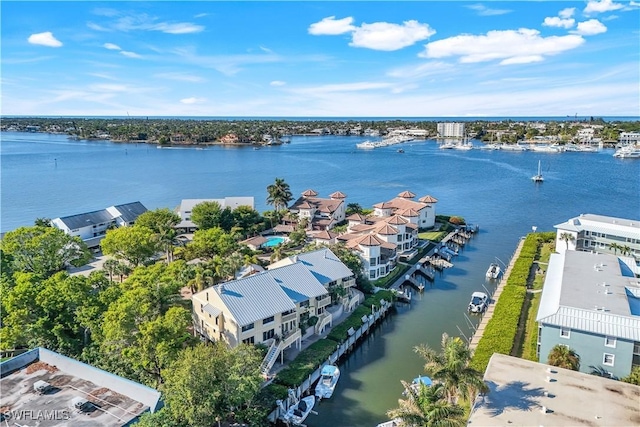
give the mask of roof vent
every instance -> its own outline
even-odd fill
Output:
[[[605,289],[604,293],[605,295],[609,295],[613,293],[608,289]]]

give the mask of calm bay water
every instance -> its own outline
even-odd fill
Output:
[[[415,141],[403,144],[404,153],[398,153],[396,146],[369,151],[357,150],[354,145],[366,138],[329,136],[317,137],[294,137],[291,144],[260,149],[213,147],[204,149],[180,148],[158,149],[152,145],[75,141],[57,134],[1,133],[1,231],[8,231],[23,225],[31,225],[36,217],[56,217],[100,209],[112,205],[140,200],[148,209],[177,206],[182,198],[218,198],[226,196],[254,196],[259,212],[271,208],[265,204],[267,186],[277,177],[285,179],[296,196],[311,187],[324,197],[338,189],[348,195],[347,203],[356,202],[365,207],[391,198],[407,188],[419,196],[430,194],[438,199],[437,213],[462,215],[470,222],[479,224],[480,232],[454,260],[455,267],[443,273],[425,293],[390,318],[341,364],[342,376],[333,398],[322,402],[316,407],[319,415],[307,419],[308,426],[371,426],[386,419],[384,411],[395,406],[402,390],[400,379],[409,381],[422,372],[422,362],[411,349],[423,342],[437,348],[443,332],[460,336],[458,326],[467,337],[471,330],[465,316],[470,293],[482,287],[486,267],[497,258],[507,263],[520,238],[536,226],[542,231],[581,213],[591,213],[640,219],[640,161],[612,158],[613,150],[590,153],[543,154],[477,150],[466,151],[440,150],[434,141]],[[536,186],[529,178],[537,171],[538,159],[542,162],[545,183]]]

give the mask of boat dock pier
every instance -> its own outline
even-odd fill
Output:
[[[347,339],[342,343],[337,346],[335,351],[328,357],[327,361],[323,363],[305,380],[299,386],[294,389],[289,389],[289,397],[284,401],[278,402],[274,411],[270,413],[268,417],[271,422],[275,423],[285,415],[290,406],[294,405],[303,397],[308,393],[312,391],[313,384],[320,378],[322,369],[325,365],[334,364],[343,356],[353,350],[359,341],[369,333],[381,320],[385,318],[392,306],[392,303],[385,300],[381,300],[381,304],[379,308],[369,315],[364,315],[361,319],[363,323],[357,330],[350,328],[347,332]],[[272,381],[267,381],[263,386],[267,385]]]
[[[490,303],[483,316],[469,343],[469,349],[474,351],[483,335],[486,326],[492,317],[498,300],[509,278],[513,266],[518,258],[525,240],[524,236],[520,241],[510,260],[509,264],[500,281],[495,291],[490,299]]]

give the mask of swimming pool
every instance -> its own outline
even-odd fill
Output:
[[[266,237],[267,241],[262,245],[265,247],[273,247],[285,242],[286,238],[285,237],[275,236],[270,236]]]

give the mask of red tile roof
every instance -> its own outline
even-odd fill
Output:
[[[417,196],[413,193],[409,191],[404,191],[400,193],[399,193],[397,197],[412,199],[413,198]]]

